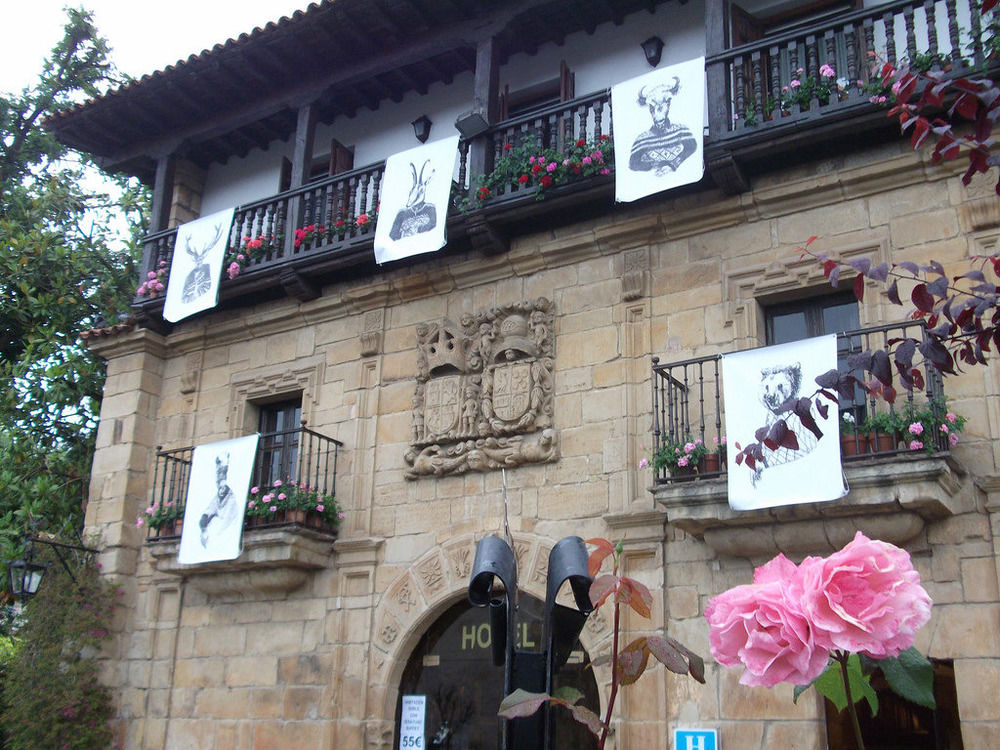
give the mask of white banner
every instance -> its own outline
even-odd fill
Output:
[[[615,85],[611,90],[615,156],[616,202],[628,202],[700,180],[704,172],[703,139],[706,88],[704,56],[669,66]]]
[[[164,303],[163,318],[170,322],[177,322],[195,313],[214,307],[217,303],[219,285],[234,212],[232,207],[178,226],[177,234]]]
[[[839,411],[836,403],[831,403],[825,420],[812,405],[811,413],[824,437],[817,439],[792,412],[778,414],[775,410],[789,398],[809,396],[816,390],[815,378],[837,367],[836,336],[830,335],[811,339],[724,355],[722,361],[726,424],[729,448],[727,455],[729,505],[736,510],[749,510],[792,504],[834,500],[846,494],[841,464],[839,430]],[[774,451],[764,448],[764,460],[753,469],[735,463],[738,441],[742,447],[755,441],[754,433],[759,428],[772,425],[782,417],[798,439],[799,451],[780,447]]]
[[[234,559],[240,555],[244,515],[259,436],[255,435],[198,446],[193,451],[178,560],[182,565]]]
[[[446,224],[453,176],[457,165],[459,137],[457,135],[389,156],[387,160],[381,188],[380,206],[375,230],[374,245],[376,261],[380,264],[418,254],[436,251],[446,244]]]

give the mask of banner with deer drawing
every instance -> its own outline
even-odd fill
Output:
[[[375,260],[380,264],[418,254],[436,251],[446,244],[446,223],[452,183],[457,165],[459,139],[457,135],[389,156],[386,162],[374,239]]]
[[[704,56],[699,58],[668,66],[615,85],[611,90],[612,118],[616,167],[616,202],[628,202],[700,180],[704,172],[703,141],[706,101],[706,90]]]
[[[254,435],[198,446],[193,451],[178,560],[182,565],[234,559],[240,555],[244,516],[259,436]]]
[[[170,322],[177,322],[200,311],[214,307],[217,303],[218,292],[223,263],[235,209],[229,208],[184,224],[178,227],[164,304],[163,317]]]
[[[726,425],[729,447],[727,458],[729,504],[735,510],[751,510],[791,504],[821,502],[839,498],[847,494],[841,465],[838,406],[821,396],[821,402],[829,406],[825,418],[816,407],[816,377],[837,368],[836,335],[831,335],[725,355],[721,358]],[[796,438],[798,450],[780,446],[773,450],[765,446],[752,468],[745,463],[737,465],[734,459],[740,449],[755,441],[755,432],[761,428],[769,428],[781,418]],[[783,412],[781,408],[788,399],[809,399],[809,409],[803,413],[805,421],[793,412]],[[808,427],[809,415],[822,435],[821,439]]]

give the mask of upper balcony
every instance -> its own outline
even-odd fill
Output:
[[[878,86],[870,74],[873,59],[906,60],[958,74],[989,65],[975,3],[946,1],[905,0],[757,29],[761,36],[725,50],[725,29],[731,27],[736,38],[737,18],[724,16],[721,3],[705,0],[706,64],[708,124],[704,143],[706,176],[696,189],[713,185],[731,194],[749,189],[753,176],[781,165],[898,136],[898,125],[886,118],[885,108],[871,101]],[[502,253],[515,235],[616,211],[613,199],[613,161],[609,153],[605,170],[540,188],[534,180],[525,188],[513,177],[483,200],[475,192],[482,178],[504,164],[505,147],[529,139],[538,148],[563,153],[579,140],[595,145],[611,132],[611,108],[608,88],[503,119],[475,138],[462,140],[448,224],[449,252],[477,249]],[[223,278],[220,304],[236,304],[252,295],[255,300],[287,294],[306,301],[319,295],[324,281],[374,272],[371,217],[378,208],[384,161],[315,180],[238,206],[229,237],[234,258],[247,238],[263,243],[233,279]],[[172,261],[176,228],[147,235],[141,279]],[[162,298],[137,298],[136,313],[144,324],[162,327]],[[479,101],[481,77],[477,66],[475,101]],[[307,234],[295,231],[318,226]]]

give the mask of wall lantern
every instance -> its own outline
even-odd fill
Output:
[[[432,122],[425,114],[411,122],[414,129],[415,136],[421,143],[425,143],[428,139],[432,124]]]
[[[51,547],[71,579],[75,584],[76,580],[61,550],[71,550],[89,555],[96,554],[97,550],[80,545],[68,544],[32,535],[27,535],[24,540],[24,558],[8,562],[9,581],[13,595],[20,598],[22,604],[28,598],[37,593],[47,568],[46,564],[35,561],[34,543],[40,543],[45,544]]]
[[[663,40],[657,36],[652,36],[640,44],[647,62],[653,67],[656,67],[660,62],[664,44]]]

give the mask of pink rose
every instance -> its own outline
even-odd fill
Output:
[[[799,684],[808,684],[823,672],[829,660],[829,650],[816,643],[814,630],[799,607],[802,594],[795,565],[782,554],[755,571],[754,584],[735,587],[711,599],[706,607],[705,615],[710,627],[709,637],[711,653],[718,662],[728,667],[743,665],[747,668],[739,679],[743,685],[771,687],[783,681]]]
[[[945,417],[949,422],[953,423],[957,420],[957,415],[953,413],[949,412],[945,415]]]
[[[896,656],[913,645],[916,631],[930,619],[931,599],[923,587],[906,551],[885,542],[869,539],[859,531],[848,545],[826,558],[808,557],[799,568],[801,583],[803,612],[816,629],[816,641],[821,646],[863,653],[877,659]]]
[[[325,506],[321,504],[317,504],[316,509],[316,511],[321,513],[325,510]]]
[[[272,505],[272,506],[269,507],[269,511],[273,513],[277,511],[277,507]]]

